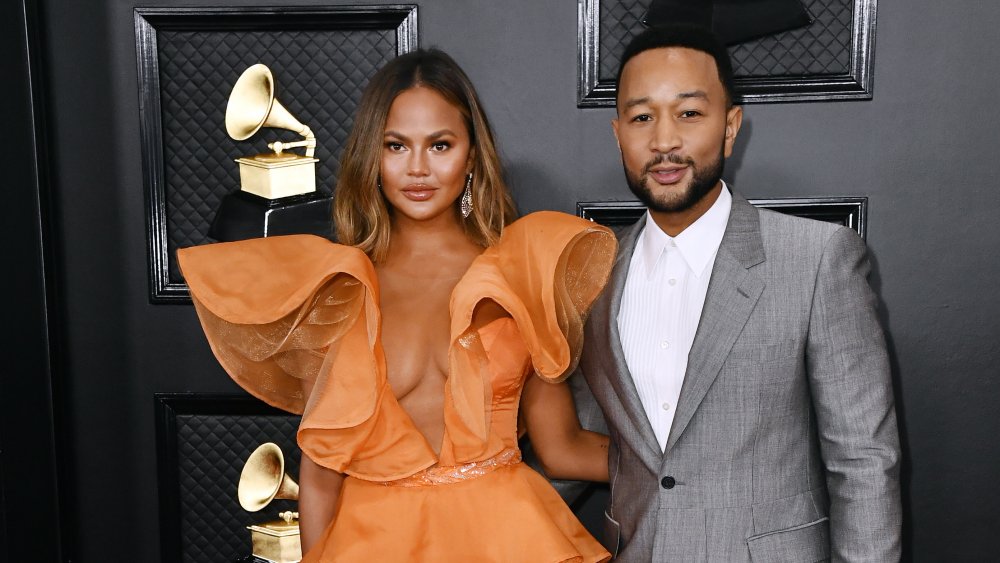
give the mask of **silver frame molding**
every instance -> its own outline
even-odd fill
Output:
[[[849,100],[867,100],[873,98],[873,64],[876,23],[877,0],[854,0],[850,71],[841,75],[811,75],[770,77],[736,78],[736,89],[742,103],[768,103]],[[616,94],[615,80],[599,78],[600,56],[600,14],[601,0],[578,0],[578,107],[614,107]]]
[[[254,31],[284,29],[395,29],[398,54],[405,54],[418,46],[417,9],[415,4],[388,5],[292,7],[184,7],[172,8],[140,7],[134,9],[134,21],[139,89],[139,108],[141,147],[146,204],[147,252],[149,279],[149,299],[151,304],[186,304],[191,302],[187,284],[170,280],[167,223],[167,209],[163,146],[163,132],[157,34],[158,30]]]
[[[808,197],[806,198],[782,198],[748,199],[749,203],[758,207],[792,215],[840,224],[852,229],[864,239],[867,233],[867,197]],[[640,201],[604,201],[600,202],[577,202],[577,215],[581,217],[609,227],[619,227],[633,224],[645,213],[646,208]]]
[[[191,416],[208,417],[247,417],[276,416],[299,417],[268,405],[252,396],[215,393],[154,393],[154,404],[156,431],[157,478],[159,505],[161,562],[185,560],[182,526],[183,509],[181,495],[180,462],[182,445],[178,439],[178,419]]]

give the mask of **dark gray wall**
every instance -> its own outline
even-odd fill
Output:
[[[0,59],[0,75],[8,80],[0,91],[0,121],[5,127],[5,140],[0,143],[0,170],[4,170],[6,208],[0,226],[0,240],[8,241],[3,252],[5,267],[4,290],[12,298],[5,304],[3,317],[17,335],[6,344],[5,369],[0,370],[0,561],[56,561],[60,556],[59,498],[57,488],[53,390],[57,383],[58,367],[51,363],[59,344],[49,339],[48,330],[56,320],[49,306],[53,301],[52,273],[43,264],[51,242],[49,227],[41,211],[47,204],[46,180],[35,163],[45,163],[44,117],[40,95],[43,88],[37,72],[41,67],[35,10],[19,2],[6,12],[0,23],[0,52],[8,54]]]
[[[748,105],[737,157],[726,176],[747,196],[868,195],[869,237],[892,352],[906,454],[907,554],[913,561],[986,560],[997,528],[1000,491],[994,477],[1000,464],[1000,424],[996,415],[1000,302],[994,287],[1000,268],[991,251],[1000,244],[996,218],[1000,194],[993,186],[994,142],[1000,121],[993,99],[1000,86],[994,46],[1000,5],[986,2],[964,10],[951,1],[881,2],[876,38],[875,97],[871,102]],[[75,527],[77,561],[158,561],[158,531],[153,405],[154,391],[236,391],[212,358],[190,307],[148,305],[145,236],[132,4],[123,0],[41,1],[48,70],[53,191],[64,324],[66,384],[61,432],[69,438]],[[576,109],[577,7],[574,1],[511,0],[503,2],[440,0],[420,3],[420,45],[441,47],[454,55],[475,81],[496,128],[521,210],[554,209],[573,212],[578,200],[629,199],[610,126],[611,109]],[[236,5],[223,1],[179,2],[164,0],[155,5]]]

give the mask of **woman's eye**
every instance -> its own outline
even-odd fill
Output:
[[[391,151],[396,152],[403,150],[404,146],[400,143],[391,141],[386,143],[386,148]]]
[[[432,150],[437,151],[444,151],[450,148],[450,144],[446,142],[437,142],[432,145]]]

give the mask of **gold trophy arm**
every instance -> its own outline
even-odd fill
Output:
[[[301,141],[287,142],[277,141],[267,144],[268,147],[277,154],[281,154],[285,150],[298,147],[306,147],[305,157],[313,157],[317,143],[315,137],[310,129],[307,126],[305,132],[301,133],[305,139]]]

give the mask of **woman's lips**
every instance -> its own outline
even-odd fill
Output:
[[[425,201],[433,197],[436,188],[424,185],[414,185],[406,187],[402,190],[403,196],[412,201]]]
[[[658,169],[649,170],[649,174],[658,184],[665,185],[675,184],[680,181],[685,175],[688,167],[679,167],[681,168]]]

